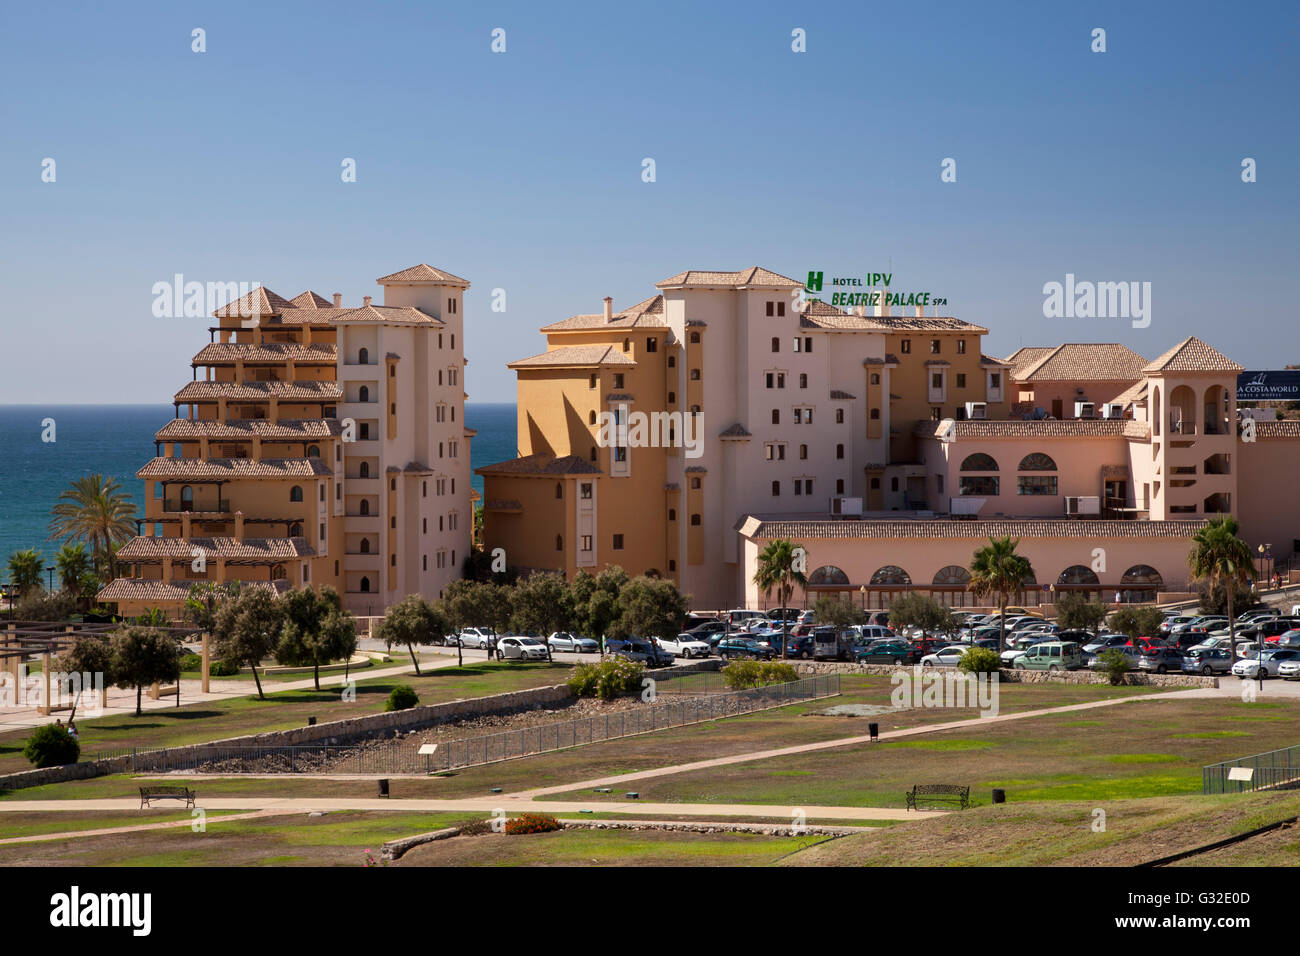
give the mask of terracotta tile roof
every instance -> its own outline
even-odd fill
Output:
[[[720,438],[745,438],[752,437],[751,433],[740,423],[738,422],[731,425],[718,434]]]
[[[332,475],[331,469],[318,458],[252,459],[237,459],[214,458],[204,459],[158,457],[145,464],[137,473],[137,477],[146,480],[177,479],[219,479],[230,480],[256,478],[309,478]]]
[[[849,312],[831,305],[822,300],[807,299],[800,314],[800,328],[847,331],[871,331],[889,334],[910,331],[966,331],[974,333],[987,333],[985,328],[950,317],[924,318],[920,317],[861,315],[855,312]]]
[[[291,304],[298,308],[304,309],[325,308],[332,308],[332,301],[310,290],[308,290],[290,300]]]
[[[1138,381],[1123,392],[1114,399],[1115,402],[1126,406],[1136,402],[1144,402],[1147,397],[1147,381],[1144,379]]]
[[[323,364],[334,364],[337,360],[337,346],[333,344],[314,344],[307,346],[295,343],[210,343],[194,356],[193,365],[232,364],[237,360],[254,363],[258,362],[283,363],[292,360],[298,363]]]
[[[220,398],[249,401],[266,401],[272,398],[292,402],[338,401],[342,398],[341,386],[336,382],[305,381],[292,383],[286,382],[259,382],[231,383],[198,381],[189,383],[173,396],[176,403],[189,403],[199,401],[214,401]]]
[[[481,475],[522,475],[555,476],[573,474],[588,474],[597,475],[603,473],[597,466],[578,456],[572,455],[557,458],[552,454],[538,453],[477,468],[475,472]]]
[[[117,555],[124,560],[192,559],[194,547],[203,549],[209,558],[224,559],[260,560],[271,563],[289,559],[315,556],[315,550],[305,538],[245,538],[242,542],[232,537],[192,537],[188,539],[177,537],[157,537],[137,536],[122,546]]]
[[[285,311],[279,318],[279,324],[285,326],[359,324],[424,325],[439,327],[445,324],[439,319],[416,308],[405,307],[378,306],[374,304],[357,308],[337,308],[293,309]]]
[[[835,389],[830,390],[830,400],[855,400],[856,396],[843,390]]]
[[[270,290],[260,286],[243,296],[220,307],[211,314],[215,317],[236,317],[243,318],[275,315],[295,308],[289,301]]]
[[[1012,379],[1019,379],[1023,370],[1035,364],[1054,350],[1054,346],[1044,347],[1021,347],[1005,359],[1012,367]]]
[[[890,539],[958,539],[985,541],[990,537],[1065,539],[1130,538],[1190,538],[1206,524],[1206,520],[1150,521],[1040,519],[994,519],[986,520],[914,519],[850,520],[768,517],[749,515],[738,524],[741,534],[748,538],[805,540],[820,538]]]
[[[636,362],[615,346],[599,345],[587,345],[556,348],[540,354],[509,363],[507,368],[568,367],[613,365],[634,366]]]
[[[981,365],[984,367],[1000,367],[1005,368],[1010,367],[1011,363],[1000,359],[983,354],[981,354]]]
[[[468,288],[470,283],[466,280],[440,269],[422,263],[417,265],[380,278],[376,280],[378,284],[425,283],[445,285],[455,285]]]
[[[1016,381],[1038,382],[1043,381],[1135,381],[1140,378],[1147,363],[1145,358],[1122,344],[1114,343],[1066,343],[1046,351],[1032,360],[1020,364],[1014,356],[1008,360],[1014,362],[1013,377]]]
[[[99,590],[96,596],[98,602],[141,601],[154,605],[171,604],[186,601],[190,589],[155,580],[119,578]]]
[[[1236,363],[1195,336],[1191,336],[1185,339],[1145,367],[1144,372],[1240,372],[1244,367]]]
[[[610,321],[606,321],[603,313],[585,314],[576,315],[542,327],[541,332],[574,331],[587,331],[595,329],[667,328],[667,322],[663,310],[663,295],[656,295],[614,314]]]
[[[297,420],[283,419],[278,421],[232,419],[222,422],[211,420],[192,420],[181,418],[170,421],[154,434],[157,441],[182,441],[203,438],[233,440],[250,440],[257,438],[268,440],[304,440],[336,437],[341,434],[341,423],[336,419],[309,419]]]
[[[778,288],[802,288],[804,283],[781,275],[760,267],[755,266],[744,270],[730,271],[689,270],[670,277],[655,284],[657,288],[716,288],[739,289],[755,286]]]
[[[914,434],[921,437],[939,437],[951,429],[951,436],[957,439],[1006,438],[1038,439],[1062,437],[1098,438],[1147,437],[1148,427],[1146,423],[1117,419],[1072,419],[1068,420],[1013,420],[918,422],[914,428]],[[1139,426],[1135,430],[1128,426]]]

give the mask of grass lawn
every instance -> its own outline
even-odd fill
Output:
[[[443,814],[369,811],[365,812],[332,812],[314,818],[304,813],[225,822],[209,813],[205,832],[195,833],[185,827],[0,846],[0,866],[149,866],[364,865],[364,850],[371,849],[377,860],[382,842],[481,818],[483,814]]]
[[[93,811],[82,813],[67,811],[52,812],[10,813],[0,814],[0,839],[116,827],[179,821],[190,821],[194,819],[191,810],[175,810],[147,808],[137,811]],[[206,812],[208,818],[236,813],[240,811],[215,810]]]
[[[774,837],[745,833],[704,833],[642,830],[638,831],[571,829],[542,834],[522,835],[487,834],[469,837],[455,837],[412,848],[395,863],[399,866],[744,866],[769,865],[790,854],[828,839],[824,836]]]
[[[921,822],[841,838],[785,858],[781,865],[881,866],[905,864],[923,866],[1129,866],[1182,852],[1300,813],[1300,793],[1285,792],[1206,797],[1200,795],[1105,802],[1105,830],[1094,830],[1095,802],[1052,802],[988,806]],[[1190,858],[1186,865],[1295,864],[1300,861],[1300,839],[1294,828],[1219,851]]]
[[[1229,698],[1176,700],[1166,698],[1089,711],[1086,727],[1071,714],[1031,718],[908,739],[768,759],[635,781],[642,801],[703,803],[724,802],[774,804],[789,807],[816,805],[903,807],[905,791],[918,782],[969,785],[973,805],[990,804],[992,787],[1005,788],[1009,802],[1086,800],[1095,801],[1201,793],[1201,767],[1221,760],[1295,744],[1300,702],[1245,703]],[[548,799],[619,800],[617,787],[614,794],[597,794],[587,790],[550,795]],[[1225,737],[1216,731],[1229,718],[1238,718],[1232,724],[1242,736]]]
[[[255,696],[147,711],[137,718],[133,715],[78,719],[82,758],[91,759],[99,752],[177,746],[249,734],[305,726],[310,715],[324,722],[382,711],[390,690],[399,684],[412,685],[423,705],[562,683],[572,671],[571,665],[539,662],[478,662],[428,671],[421,678],[412,674],[357,680],[355,702],[342,702],[340,689],[270,691],[264,701]],[[21,753],[28,731],[0,733],[0,774],[30,768]]]

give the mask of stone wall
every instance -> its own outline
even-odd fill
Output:
[[[834,674],[864,674],[889,676],[899,672],[910,673],[914,666],[833,662],[791,661],[797,673],[803,676]],[[1044,671],[1024,671],[1004,668],[1000,672],[1002,683],[1040,683],[1107,684],[1110,680],[1106,674],[1085,669],[1051,674]],[[1139,671],[1131,671],[1126,676],[1125,684],[1132,685],[1192,688],[1197,687],[1218,688],[1219,678],[1180,673],[1163,675]],[[937,668],[936,673],[955,672],[955,669]]]

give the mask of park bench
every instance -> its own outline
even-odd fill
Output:
[[[187,787],[177,786],[148,786],[139,788],[142,808],[150,805],[150,801],[156,799],[173,799],[184,800],[187,807],[194,807],[196,793]]]
[[[918,809],[918,797],[924,797],[934,800],[957,802],[961,809],[968,809],[970,787],[944,784],[914,784],[913,788],[905,794],[906,800],[906,806],[908,810]]]

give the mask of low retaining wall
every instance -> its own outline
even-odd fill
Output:
[[[1109,684],[1109,675],[1087,669],[1054,673],[1003,668],[1000,672],[1002,682],[1010,683],[1042,683]],[[798,674],[808,676],[837,673],[891,676],[896,673],[911,673],[917,665],[904,666],[881,664],[866,664],[834,662],[790,661]],[[1220,678],[1180,673],[1163,675],[1141,671],[1131,671],[1126,674],[1125,684],[1133,686],[1200,687],[1218,688]],[[954,668],[924,668],[923,672],[948,673],[960,673]]]

